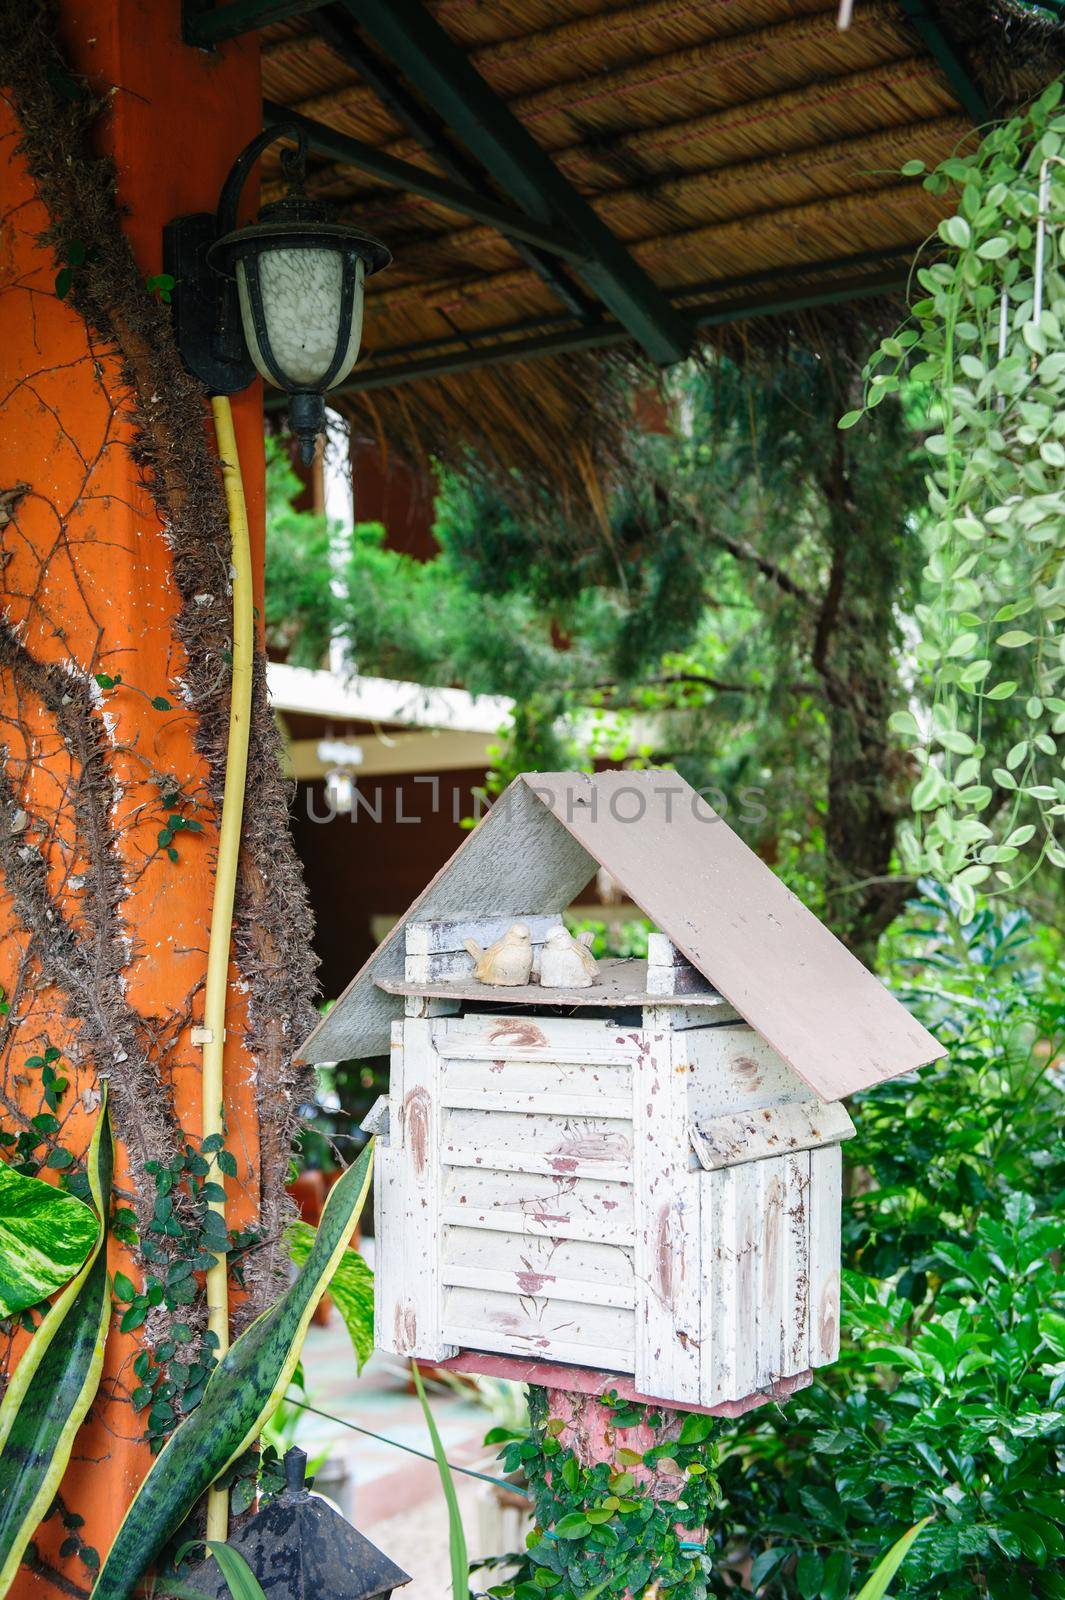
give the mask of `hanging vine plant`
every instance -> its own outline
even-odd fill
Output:
[[[929,874],[950,886],[964,912],[971,912],[977,891],[1014,891],[1045,863],[1065,868],[1063,741],[1065,726],[1065,393],[1065,114],[1060,81],[1048,88],[1026,113],[992,128],[972,155],[954,155],[923,179],[931,193],[957,193],[957,210],[940,224],[938,259],[915,270],[921,291],[908,323],[881,343],[865,369],[863,405],[839,420],[845,429],[902,386],[927,397],[928,517],[923,532],[927,554],[925,603],[919,609],[917,709],[896,713],[891,726],[911,743],[917,766],[912,822],[901,833],[902,864],[912,875]],[[902,169],[910,177],[924,170],[916,161]]]

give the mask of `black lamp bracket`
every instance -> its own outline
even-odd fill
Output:
[[[287,178],[302,187],[306,169],[307,141],[304,129],[294,124],[279,124],[263,130],[245,146],[232,165],[221,190],[217,210],[218,237],[222,237],[237,227],[239,203],[244,186],[255,163],[270,145],[283,138],[295,141],[296,149],[282,152],[282,164]]]
[[[234,162],[223,185],[216,211],[188,214],[174,219],[164,227],[164,271],[174,279],[171,300],[175,334],[183,364],[213,394],[233,394],[249,386],[256,374],[243,337],[236,281],[208,263],[208,253],[215,242],[236,227],[240,198],[251,169],[268,146],[280,139],[293,140],[297,149],[282,156],[287,177],[301,185],[306,159],[306,137],[301,128],[291,124],[280,124],[262,131],[246,145]]]

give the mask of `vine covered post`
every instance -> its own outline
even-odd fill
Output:
[[[535,1523],[527,1558],[537,1587],[549,1592],[558,1581],[560,1594],[596,1592],[613,1600],[661,1585],[679,1600],[699,1600],[706,1592],[705,1522],[717,1491],[712,1417],[619,1399],[616,1394],[598,1395],[532,1386],[530,1390],[531,1440],[511,1465],[524,1467],[534,1497]]]
[[[289,844],[260,658],[256,665],[249,798],[241,854],[233,954],[224,1069],[224,1152],[211,1148],[227,1181],[229,1234],[211,1211],[201,1139],[201,1054],[192,1034],[201,1021],[228,709],[232,622],[229,528],[204,392],[183,371],[172,343],[162,228],[176,214],[212,208],[234,154],[262,125],[258,41],[253,37],[208,53],[182,44],[180,0],[0,0],[0,164],[4,197],[0,267],[0,746],[0,893],[1,897],[0,1125],[7,1158],[84,1192],[83,1161],[106,1077],[118,1150],[110,1249],[116,1305],[98,1397],[74,1447],[56,1508],[36,1533],[14,1593],[85,1590],[155,1452],[198,1401],[215,1358],[206,1332],[201,1273],[214,1250],[235,1250],[238,1323],[272,1296],[293,1100],[286,1043],[308,1023],[307,910]],[[254,582],[261,609],[263,562],[263,433],[259,384],[232,402],[251,521]],[[27,1330],[6,1324],[0,1359],[6,1377],[25,1347]],[[241,1246],[262,1241],[242,1269]]]

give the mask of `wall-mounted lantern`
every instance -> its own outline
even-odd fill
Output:
[[[172,295],[176,336],[184,365],[214,394],[231,394],[249,385],[257,369],[267,382],[289,394],[289,419],[305,464],[312,459],[318,434],[324,430],[324,394],[345,379],[360,353],[365,277],[389,265],[391,254],[381,242],[352,225],[335,220],[329,207],[308,197],[304,189],[306,139],[301,128],[283,124],[260,133],[238,156],[222,188],[217,212],[186,215],[168,224],[164,237],[165,269],[175,279]],[[289,190],[285,197],[263,207],[252,224],[236,226],[240,197],[253,165],[272,142],[291,138],[297,147],[281,155]]]

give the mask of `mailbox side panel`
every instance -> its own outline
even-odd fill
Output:
[[[681,1035],[691,1068],[688,1085],[691,1138],[706,1170],[699,1171],[703,1299],[700,1348],[700,1401],[705,1406],[725,1405],[834,1360],[838,1352],[841,1161],[838,1139],[852,1130],[839,1104],[822,1104],[756,1031],[743,1023],[689,1028]]]
[[[389,1145],[378,1157],[376,1216],[378,1267],[375,1286],[375,1340],[380,1348],[395,1354],[440,1361],[456,1354],[458,1348],[444,1341],[441,1329],[440,1260],[440,1121],[439,1062],[432,1045],[430,1019],[410,1017],[393,1025],[390,1073]]]

